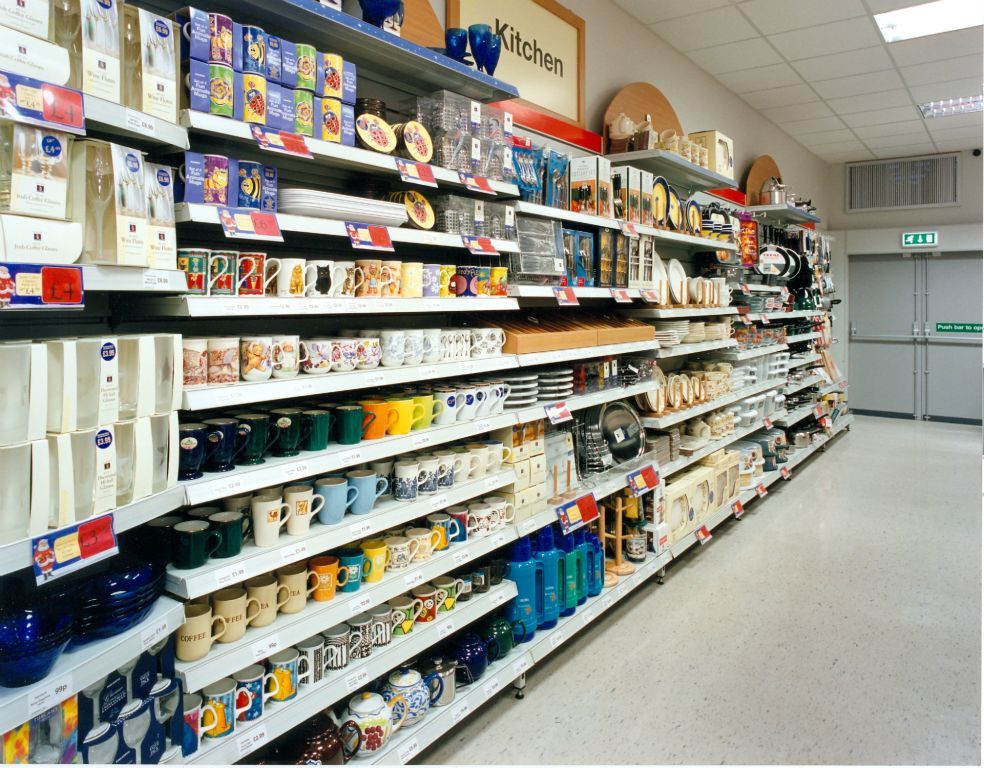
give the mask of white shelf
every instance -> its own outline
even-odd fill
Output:
[[[814,414],[817,403],[812,403],[788,412],[786,416],[774,420],[774,423],[782,427],[789,427],[794,425]]]
[[[509,296],[520,298],[555,298],[554,289],[562,286],[518,285],[510,285],[508,291]],[[595,287],[563,286],[565,288],[570,288],[578,299],[612,299],[612,289],[608,287]],[[629,297],[636,299],[640,297],[639,288],[619,289],[626,291]]]
[[[109,101],[89,95],[84,95],[84,108],[87,127],[97,133],[107,133],[119,138],[122,144],[126,144],[128,140],[167,146],[183,150],[190,148],[187,130],[183,127]]]
[[[662,477],[668,477],[694,464],[703,458],[763,428],[765,423],[760,419],[749,426],[737,428],[733,433],[722,438],[711,442],[689,456],[681,455],[674,461],[658,466]],[[778,423],[774,420],[783,416],[785,412],[772,414],[773,423]]]
[[[519,200],[516,204],[516,213],[526,215],[557,220],[574,224],[604,228],[620,229],[620,222],[614,218],[577,212]]]
[[[849,384],[844,384],[843,387],[841,382],[834,382],[820,389],[819,393],[821,396],[835,392],[846,392],[849,388]]]
[[[819,316],[825,313],[817,310],[796,310],[792,311],[757,313],[749,313],[744,316],[753,322],[760,321],[764,318],[768,319],[769,321],[778,320],[804,318]]]
[[[517,355],[520,367],[526,367],[566,362],[577,359],[587,359],[612,355],[630,354],[658,349],[659,345],[656,340],[644,341],[602,345],[578,348],[557,350],[535,353],[529,353]]]
[[[515,299],[502,297],[480,297],[463,299],[445,298],[323,298],[306,297],[299,298],[228,296],[195,296],[153,298],[141,303],[140,313],[150,316],[177,317],[233,317],[313,315],[359,315],[505,311],[517,310],[519,306]]]
[[[348,238],[345,221],[336,219],[301,216],[277,212],[276,215],[282,232],[292,232],[344,238]],[[399,244],[424,245],[447,248],[466,249],[460,236],[441,232],[421,230],[405,227],[391,227],[387,227],[392,243]],[[181,223],[195,223],[219,226],[218,206],[196,204],[180,203],[175,206],[176,222]],[[499,253],[518,252],[518,244],[513,241],[492,239],[492,244]]]
[[[651,390],[655,384],[651,381],[647,381],[628,386],[615,387],[587,394],[570,396],[563,401],[571,411],[580,410],[616,400],[621,400]],[[545,407],[560,401],[550,401],[514,411],[517,415],[520,423],[524,423],[545,417]]]
[[[438,620],[428,624],[418,624],[409,635],[395,636],[389,645],[375,650],[368,659],[351,662],[344,670],[329,672],[321,682],[315,685],[302,685],[296,698],[288,702],[271,701],[264,705],[264,714],[259,720],[249,723],[237,722],[234,736],[218,740],[204,739],[199,750],[184,760],[188,764],[232,765],[271,740],[285,733],[331,705],[352,695],[372,681],[431,648],[453,632],[477,621],[516,596],[517,592],[514,582],[505,580],[485,593],[474,593],[470,600],[458,603],[452,611],[440,614]],[[249,747],[240,748],[240,743],[249,743]]]
[[[798,382],[788,384],[783,391],[783,394],[788,395],[793,394],[809,387],[814,386],[824,381],[823,376],[811,375]]]
[[[820,361],[823,357],[818,353],[812,353],[801,357],[791,357],[789,363],[789,368],[791,369],[811,364]]]
[[[762,347],[758,347],[750,349],[723,353],[719,356],[721,360],[730,361],[741,361],[755,358],[770,354],[787,350],[788,346],[785,344],[779,344]]]
[[[737,314],[737,308],[733,306],[722,307],[666,308],[667,309],[649,308],[632,309],[625,312],[627,316],[643,319],[668,319],[733,315]]]
[[[136,527],[148,521],[181,507],[184,502],[184,490],[178,486],[111,511],[115,520],[113,527],[117,534]],[[31,538],[18,541],[0,546],[0,575],[33,566]],[[49,532],[55,534],[55,529]]]
[[[664,176],[671,185],[692,191],[715,189],[737,189],[735,180],[685,160],[681,155],[665,150],[643,150],[607,155],[609,161],[614,165],[626,164]]]
[[[742,284],[751,292],[776,293],[782,293],[784,286],[778,286],[768,285],[757,283],[729,283],[728,286],[733,293],[742,294]]]
[[[736,252],[738,248],[735,243],[706,238],[645,225],[637,224],[636,229],[639,234],[652,236],[658,240],[660,245],[685,247],[692,251],[727,251]]]
[[[760,383],[731,392],[724,396],[696,406],[657,417],[643,415],[642,420],[645,427],[653,429],[662,429],[711,411],[719,409],[743,399],[782,385],[785,379],[781,379]]]
[[[300,159],[300,162],[386,176],[399,177],[395,156],[306,137],[305,141],[312,154],[311,159]],[[190,110],[183,110],[180,117],[181,125],[195,133],[218,136],[224,139],[235,139],[256,148],[256,144],[248,124],[228,118]],[[438,187],[460,191],[465,189],[456,171],[431,165]],[[489,184],[498,196],[514,198],[520,193],[517,185],[489,179]]]
[[[193,692],[296,643],[343,622],[356,615],[406,592],[414,586],[426,582],[487,554],[515,540],[517,536],[516,525],[508,525],[503,529],[483,538],[474,538],[452,545],[448,550],[432,555],[429,559],[415,562],[403,572],[389,572],[378,582],[364,582],[358,591],[353,593],[338,592],[333,600],[321,603],[310,600],[302,611],[292,614],[279,614],[273,623],[263,628],[248,628],[242,640],[230,643],[216,643],[203,659],[192,662],[177,662],[177,673],[184,679],[186,691]]]
[[[538,630],[531,641],[519,645],[506,657],[489,665],[485,674],[472,685],[459,689],[454,702],[447,707],[433,708],[415,725],[399,730],[384,749],[367,757],[354,759],[352,764],[404,764],[453,729],[462,719],[476,710],[532,667],[546,658],[666,566],[671,558],[667,555],[658,558],[651,555],[644,563],[636,564],[635,573],[620,579],[618,584],[587,600],[572,616],[560,619],[555,627],[547,630]]]
[[[141,652],[170,635],[184,622],[184,605],[166,597],[162,597],[157,600],[148,616],[139,624],[113,637],[96,641],[62,654],[47,677],[38,683],[20,688],[0,689],[0,731],[7,732],[101,679],[115,670],[123,663],[138,656]]]
[[[735,347],[737,342],[733,339],[729,339],[708,341],[696,343],[687,343],[661,348],[655,352],[655,358],[670,358],[688,355],[715,350]]]
[[[166,270],[124,266],[89,264],[83,264],[83,287],[85,291],[143,292],[182,293],[187,290],[186,274],[179,270]]]
[[[820,223],[821,217],[788,203],[787,204],[765,205],[752,206],[746,207],[746,211],[766,220],[784,224]]]
[[[230,586],[289,564],[307,559],[310,555],[335,549],[446,508],[490,493],[516,480],[512,469],[505,469],[493,475],[459,484],[432,495],[421,495],[416,502],[397,502],[389,495],[383,497],[373,511],[365,515],[346,514],[338,525],[326,526],[314,520],[308,534],[304,536],[282,535],[278,546],[261,548],[252,543],[245,545],[240,555],[226,559],[214,559],[197,569],[181,570],[168,566],[166,589],[178,597],[189,599],[208,594],[220,588]]]
[[[801,334],[787,335],[786,340],[787,345],[811,340],[820,338],[821,334],[818,332],[810,332]]]
[[[187,410],[206,410],[233,405],[351,391],[372,387],[423,381],[513,369],[517,367],[516,357],[511,355],[410,366],[385,367],[341,373],[337,372],[320,375],[300,374],[290,379],[272,379],[261,382],[239,382],[235,384],[184,389],[182,409]]]

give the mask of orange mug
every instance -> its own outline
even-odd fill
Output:
[[[348,569],[343,569],[341,579],[339,571],[339,559],[335,556],[327,555],[313,558],[309,562],[310,569],[317,577],[317,582],[313,595],[314,600],[324,602],[332,600],[335,596],[337,587],[343,587],[348,581]]]
[[[365,400],[359,402],[365,413],[363,424],[364,433],[363,438],[367,440],[382,439],[387,433],[396,423],[400,415],[390,402],[379,400]]]

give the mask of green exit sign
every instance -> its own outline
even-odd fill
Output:
[[[938,244],[938,231],[927,231],[925,232],[902,232],[902,247],[908,248],[934,246]]]
[[[963,333],[982,334],[982,323],[938,323],[936,325],[936,333]]]

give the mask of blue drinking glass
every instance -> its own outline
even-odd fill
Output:
[[[378,27],[382,27],[385,20],[396,13],[400,8],[401,0],[359,0],[359,4],[362,11],[364,21]]]
[[[468,28],[469,41],[476,68],[482,70],[485,63],[489,42],[491,35],[491,27],[486,24],[475,24]]]
[[[445,40],[446,52],[448,56],[457,60],[463,59],[466,54],[468,39],[468,31],[463,28],[448,28],[445,32]]]
[[[502,39],[500,35],[490,34],[488,44],[484,65],[485,72],[491,76],[493,75],[501,55],[502,43]]]

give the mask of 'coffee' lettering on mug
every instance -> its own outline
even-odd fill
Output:
[[[190,635],[183,635],[179,636],[179,641],[183,643],[189,643],[203,640],[209,635],[203,632],[198,634]]]

